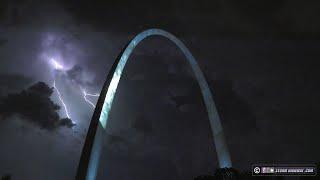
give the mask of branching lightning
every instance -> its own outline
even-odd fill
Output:
[[[54,77],[53,85],[54,89],[56,89],[58,97],[64,108],[65,113],[68,118],[71,119],[70,116],[66,103],[64,101],[64,99],[63,99],[59,89],[58,89],[56,85],[55,76]],[[65,68],[60,64],[56,61],[56,60],[52,58],[50,62],[51,62],[54,67],[55,70],[62,70]]]
[[[56,90],[58,95],[58,97],[62,104],[64,108],[66,115],[69,119],[71,119],[69,114],[68,109],[62,97],[60,92],[55,83],[55,79],[54,78],[53,86]]]
[[[71,119],[70,116],[67,105],[66,104],[62,96],[60,91],[56,85],[56,77],[54,76],[53,86],[55,90],[56,89],[58,96],[59,99],[64,108],[65,113],[68,118]],[[79,85],[77,86],[79,86],[81,90],[83,95],[83,99],[93,108],[95,108],[95,107],[94,103],[87,98],[88,96],[93,97],[99,97],[99,94],[95,94],[87,93],[86,90]],[[65,72],[65,67],[53,58],[50,59],[50,64],[53,66],[54,70]]]
[[[93,102],[92,102],[86,97],[88,96],[95,97],[99,97],[99,94],[91,94],[86,92],[86,90],[84,90],[81,86],[81,88],[83,95],[84,100],[94,108],[95,108],[95,104],[94,106]]]

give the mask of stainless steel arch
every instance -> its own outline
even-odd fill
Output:
[[[131,53],[138,44],[147,37],[156,35],[166,37],[177,45],[183,53],[191,66],[200,87],[205,105],[208,113],[210,124],[212,130],[214,142],[216,149],[220,168],[232,166],[231,160],[225,139],[222,127],[218,113],[210,90],[202,72],[194,57],[183,43],[173,35],[161,29],[150,29],[140,33],[127,45],[114,64],[109,73],[100,95],[90,125],[78,168],[76,179],[94,180],[96,177],[102,145],[103,130],[107,127],[108,118],[111,107],[122,72]]]

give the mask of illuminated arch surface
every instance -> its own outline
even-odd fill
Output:
[[[194,57],[183,43],[175,36],[161,29],[149,29],[135,36],[120,54],[113,65],[107,77],[107,79],[103,87],[99,98],[90,124],[80,160],[76,177],[76,179],[94,180],[96,178],[102,146],[102,142],[105,128],[106,128],[111,107],[116,91],[120,78],[126,63],[130,55],[134,49],[141,41],[150,36],[163,36],[175,43],[183,53],[191,66],[201,90],[209,118],[211,128],[215,145],[220,168],[231,167],[232,165],[228,149],[225,140],[219,116],[210,90],[202,72]]]

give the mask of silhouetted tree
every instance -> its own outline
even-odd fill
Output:
[[[199,176],[195,178],[193,179],[195,180],[215,180],[215,177],[213,176]]]
[[[214,175],[215,176],[199,176],[194,179],[195,180],[237,180],[239,179],[239,175],[238,171],[233,168],[221,168],[217,169]]]
[[[11,180],[12,176],[10,174],[6,174],[8,175],[4,175],[2,178],[1,176],[1,180]]]
[[[215,174],[215,178],[219,180],[221,179],[222,180],[237,180],[239,179],[239,175],[238,171],[233,168],[220,168],[216,170]]]

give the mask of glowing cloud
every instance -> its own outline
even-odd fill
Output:
[[[53,58],[51,58],[50,61],[52,65],[53,65],[55,70],[63,70],[64,69],[63,65],[62,65]]]

